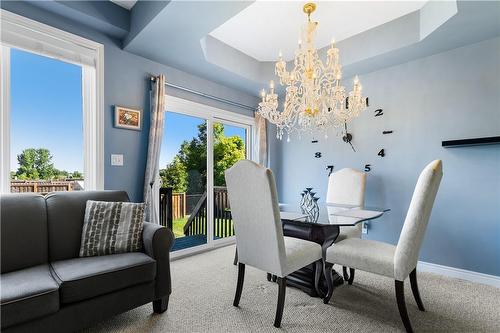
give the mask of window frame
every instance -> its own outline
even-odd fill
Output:
[[[0,149],[0,193],[10,193],[10,112],[10,48],[14,48],[79,65],[82,69],[82,102],[84,170],[85,190],[104,190],[104,45],[50,26],[7,11],[2,9],[0,12],[2,24],[2,35],[0,55],[2,74],[0,85],[1,95],[1,102],[0,118],[1,122]]]

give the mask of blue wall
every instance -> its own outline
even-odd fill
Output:
[[[250,106],[254,106],[258,102],[257,98],[239,91],[157,63],[122,50],[120,41],[60,16],[23,2],[1,1],[1,8],[92,40],[104,44],[105,66],[105,103],[104,107],[105,117],[105,189],[117,189],[126,190],[133,201],[142,201],[143,181],[146,159],[149,124],[149,96],[150,84],[149,77],[153,74],[165,74],[168,82],[202,92],[224,98]],[[113,128],[113,108],[114,104],[144,109],[143,131],[136,131]],[[240,109],[177,90],[167,89],[168,94],[243,114],[251,114],[248,110]],[[124,167],[110,166],[110,157],[111,153],[124,154]]]
[[[273,140],[270,149],[276,153],[271,165],[277,175],[280,200],[287,203],[298,202],[301,190],[310,186],[317,190],[322,201],[325,197],[327,184],[326,165],[333,164],[336,171],[346,166],[363,170],[365,164],[372,164],[372,171],[368,173],[366,204],[389,207],[391,211],[382,218],[371,222],[366,238],[384,241],[396,244],[402,227],[416,181],[422,168],[433,159],[443,159],[444,175],[420,255],[419,260],[500,276],[500,145],[445,149],[441,147],[441,140],[500,135],[500,37],[381,70],[360,77],[365,95],[370,97],[370,107],[350,127],[357,152],[353,152],[349,146],[333,135],[327,140],[319,138],[319,144],[312,144],[310,138],[293,138],[290,143]],[[384,116],[374,117],[374,109],[384,109]],[[376,155],[383,147],[387,155],[383,158]],[[316,151],[322,152],[322,159],[313,158]],[[394,134],[382,135],[382,130],[393,130]]]

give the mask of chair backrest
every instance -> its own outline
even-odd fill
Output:
[[[333,173],[329,177],[326,201],[327,203],[331,203],[351,205],[364,205],[366,181],[366,173],[350,168],[345,168]]]
[[[395,276],[397,280],[403,281],[416,266],[417,264],[419,252],[435,199],[443,173],[441,160],[435,160],[426,166],[419,176],[413,195],[395,252],[394,262]]]
[[[239,262],[281,276],[284,271],[285,263],[285,249],[276,188],[274,177],[271,170],[265,168],[249,160],[241,160],[226,171],[225,176],[232,216],[234,224]]]

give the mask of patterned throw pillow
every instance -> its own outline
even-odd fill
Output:
[[[138,251],[142,249],[142,235],[145,205],[143,203],[115,202],[95,201],[87,200],[81,242],[80,253],[80,257],[96,256]]]

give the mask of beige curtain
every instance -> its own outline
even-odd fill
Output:
[[[146,204],[146,220],[153,223],[159,224],[159,218],[157,206],[158,202],[158,193],[160,177],[159,176],[159,161],[161,145],[164,127],[165,105],[165,75],[158,75],[155,79],[152,85],[150,121],[149,140],[147,160],[144,185],[144,201]]]
[[[267,123],[266,119],[256,112],[255,115],[255,124],[256,128],[254,142],[253,146],[254,148],[254,155],[256,159],[256,162],[265,167],[268,167],[268,160],[267,137]]]

